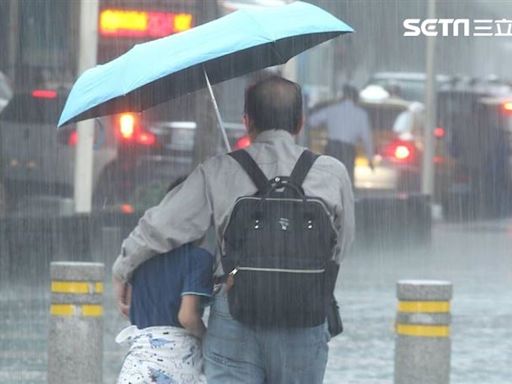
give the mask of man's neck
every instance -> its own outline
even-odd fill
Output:
[[[266,130],[259,133],[252,142],[273,142],[281,140],[289,141],[294,142],[295,138],[292,134],[285,130],[279,129],[277,130],[274,129],[270,130]]]

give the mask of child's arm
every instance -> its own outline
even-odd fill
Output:
[[[181,325],[188,331],[193,335],[200,338],[204,335],[206,329],[201,317],[200,302],[201,298],[197,295],[189,295],[187,294],[182,296],[180,308],[178,314],[178,319]]]

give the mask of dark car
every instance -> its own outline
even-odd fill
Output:
[[[200,128],[196,120],[194,105],[186,97],[166,103],[142,113],[124,113],[95,119],[94,124],[95,133],[93,179],[93,199],[95,208],[120,207],[128,213],[157,203],[168,185],[178,177],[189,173],[193,166],[193,151],[197,132]],[[58,90],[39,89],[15,94],[0,116],[1,149],[0,158],[10,209],[14,210],[21,203],[25,206],[28,197],[50,196],[68,199],[73,196],[76,145],[78,138],[75,124],[71,124],[57,130],[56,123],[61,112],[68,93],[66,89]],[[244,132],[242,125],[228,125],[228,136],[233,145]]]
[[[447,194],[444,197],[443,206],[447,216],[474,215],[502,215],[510,212],[510,200],[512,196],[512,90],[505,84],[498,85],[494,84],[488,85],[476,84],[438,92],[438,125],[446,131],[446,138],[449,151],[454,161],[454,175]]]

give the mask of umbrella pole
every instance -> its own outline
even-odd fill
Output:
[[[203,67],[203,71],[207,85],[212,101],[216,115],[225,145],[228,152],[231,152],[231,148],[224,125],[218,106],[209,78],[205,69]]]

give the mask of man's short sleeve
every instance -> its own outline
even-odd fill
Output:
[[[184,262],[186,266],[181,295],[194,295],[210,297],[212,296],[213,288],[213,269],[214,257],[207,251],[201,248],[196,247],[192,247],[190,254],[186,257]]]

